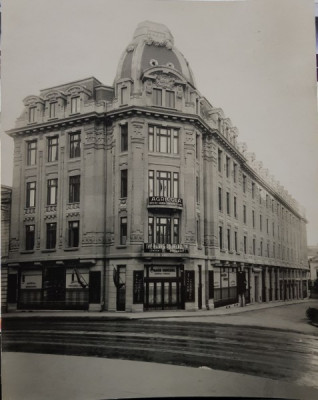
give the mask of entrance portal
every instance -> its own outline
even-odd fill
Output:
[[[43,286],[43,304],[45,308],[51,309],[64,308],[65,302],[65,267],[48,267],[45,272],[45,276]]]
[[[183,268],[174,266],[147,266],[145,273],[145,301],[144,308],[145,310],[152,309],[164,310],[165,309],[180,309],[184,308],[183,291]]]

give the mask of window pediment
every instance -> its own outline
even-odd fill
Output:
[[[66,99],[66,97],[64,93],[59,91],[52,91],[48,93],[44,96],[44,98],[45,100],[50,101],[57,101],[58,98]]]
[[[66,90],[65,93],[72,96],[79,95],[80,93],[84,93],[89,96],[93,95],[92,94],[91,91],[90,91],[84,87],[80,85],[74,85]]]
[[[38,96],[32,95],[27,97],[23,100],[24,105],[28,107],[35,107],[37,104],[38,103],[44,104],[44,102],[42,98]]]

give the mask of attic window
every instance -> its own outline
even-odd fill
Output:
[[[157,66],[158,65],[158,61],[154,59],[151,59],[150,61],[150,65],[153,66]]]

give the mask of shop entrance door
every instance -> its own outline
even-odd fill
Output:
[[[146,269],[145,286],[145,300],[144,309],[146,310],[150,309],[155,310],[176,309],[180,309],[184,308],[183,291],[183,271],[182,271],[176,267],[165,267],[149,267]],[[163,277],[164,273],[169,276]]]
[[[50,309],[54,309],[65,308],[65,268],[61,267],[48,267],[45,273],[45,278],[43,286],[44,290],[43,291],[43,307]]]
[[[202,309],[202,267],[200,264],[198,267],[199,280],[198,289],[198,309]]]
[[[254,297],[255,302],[258,302],[259,300],[259,277],[257,276],[255,276],[254,279],[255,295],[255,299]]]

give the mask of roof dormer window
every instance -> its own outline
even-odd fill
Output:
[[[77,97],[72,97],[71,100],[71,114],[79,113],[80,111],[80,96],[75,96]]]
[[[37,107],[33,106],[29,108],[29,123],[31,123],[35,122],[36,108]]]
[[[56,108],[57,102],[55,101],[50,103],[49,104],[49,118],[55,118],[56,116]]]

